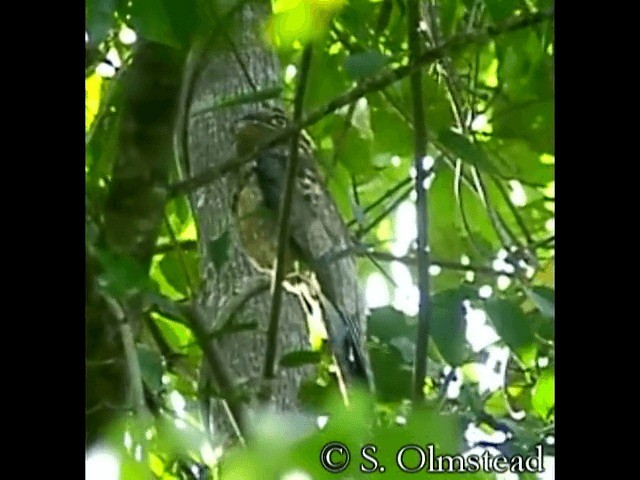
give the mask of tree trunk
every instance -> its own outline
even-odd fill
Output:
[[[185,82],[191,91],[187,114],[188,122],[187,167],[193,177],[207,168],[221,164],[237,156],[232,124],[240,116],[264,107],[266,103],[257,102],[255,93],[281,87],[280,68],[277,56],[265,45],[262,26],[269,12],[269,2],[250,2],[226,19],[215,39],[209,41],[200,57],[193,60],[201,66],[192,68]],[[233,196],[238,190],[240,173],[233,171],[222,175],[206,186],[192,192],[190,199],[198,225],[202,280],[198,302],[211,328],[217,327],[220,313],[248,282],[266,274],[250,259],[241,242],[237,223],[232,213]],[[248,394],[254,404],[263,373],[268,322],[272,296],[268,289],[253,296],[237,310],[234,319],[237,323],[257,322],[257,329],[225,334],[222,338],[212,341],[220,354],[222,362],[236,388]],[[285,353],[310,348],[305,313],[296,295],[284,291],[278,340],[278,357]],[[313,372],[307,367],[280,369],[271,390],[271,402],[277,410],[294,409],[298,406],[297,396],[301,381]],[[228,418],[220,400],[213,399],[214,438],[217,445],[234,439]],[[228,235],[228,257],[224,263],[216,265],[211,255],[211,245],[226,248],[227,242],[215,242]],[[233,103],[232,99],[253,95],[253,103]],[[268,101],[272,106],[282,102],[277,99]]]

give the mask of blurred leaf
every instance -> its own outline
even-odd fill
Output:
[[[273,44],[280,49],[287,50],[293,49],[297,46],[305,44],[324,35],[334,14],[338,12],[346,0],[274,0],[273,5],[273,13],[266,27],[268,35]]]
[[[513,14],[514,10],[518,8],[522,4],[517,0],[485,0],[484,2],[491,17],[494,22],[499,22],[505,19]]]
[[[447,94],[445,86],[437,81],[431,76],[425,76],[423,79],[423,100],[425,111],[425,118],[427,129],[432,132],[440,132],[449,128],[454,124],[453,116],[451,106]]]
[[[488,414],[492,416],[499,417],[504,417],[509,415],[509,407],[505,395],[504,390],[500,389],[493,392],[487,399],[484,404],[484,411]]]
[[[323,105],[345,91],[351,84],[343,66],[345,59],[345,54],[342,52],[335,54],[330,54],[326,51],[314,51],[309,70],[306,91],[314,93],[305,95],[304,103],[304,107],[306,111],[315,109]]]
[[[374,138],[375,151],[400,156],[410,156],[413,150],[413,138],[412,131],[399,114],[391,109],[384,106],[375,106],[378,102],[374,102],[371,111],[371,121]]]
[[[502,339],[518,357],[526,367],[534,366],[536,354],[535,338],[532,332],[531,325],[529,321],[517,304],[510,300],[506,299],[491,299],[485,302],[485,309],[488,317],[492,323],[498,334]]]
[[[554,104],[553,99],[542,99],[538,101],[523,103],[516,105],[497,106],[492,120],[494,128],[494,136],[508,139],[522,139],[528,142],[530,148],[537,152],[553,154],[554,150]]]
[[[115,23],[115,10],[119,0],[87,0],[86,7],[86,27],[89,38],[90,45],[96,46],[103,42],[107,37],[109,31]]]
[[[467,286],[462,286],[457,289],[443,291],[432,296],[433,314],[431,329],[431,334],[440,352],[449,365],[460,366],[465,363],[470,352],[470,348],[466,341],[466,324],[462,302],[466,299],[475,297],[475,292]]]
[[[345,167],[353,175],[365,172],[371,169],[371,163],[372,143],[370,139],[364,138],[355,128],[350,128],[342,138],[342,143],[339,145],[337,158]]]
[[[509,179],[516,179],[526,183],[544,186],[553,180],[555,170],[553,165],[545,164],[541,163],[539,153],[532,150],[526,141],[518,139],[504,139],[494,138],[482,144],[488,153],[492,164],[501,175]]]
[[[552,368],[545,368],[542,371],[532,392],[532,405],[536,413],[543,419],[547,419],[551,411],[555,404],[555,375]]]
[[[158,353],[146,345],[138,343],[137,348],[138,359],[143,380],[149,389],[155,394],[159,393],[162,387],[162,376],[164,372],[162,356]]]
[[[533,287],[531,288],[525,287],[524,290],[527,295],[534,303],[541,313],[550,318],[554,318],[555,314],[554,298],[555,296],[553,289],[546,287]]]
[[[133,27],[138,34],[144,38],[162,44],[172,47],[180,47],[180,41],[175,35],[167,9],[166,1],[160,0],[133,0],[129,8],[130,20]]]
[[[346,58],[345,63],[345,68],[346,72],[352,79],[356,80],[374,75],[386,65],[387,59],[383,54],[377,51],[366,51],[368,52],[357,53],[353,54]]]
[[[534,278],[536,281],[551,288],[555,287],[554,286],[554,260],[550,260],[537,272]]]
[[[152,290],[152,285],[147,272],[138,261],[136,261],[133,257],[114,254],[108,251],[96,250],[96,255],[103,267],[103,271],[98,278],[98,283],[99,287],[114,297],[121,298],[143,291]]]
[[[198,277],[198,260],[194,252],[182,252],[182,254],[173,251],[164,255],[159,263],[159,267],[164,277],[172,288],[185,297],[189,295],[189,279]]]
[[[453,154],[455,158],[459,159],[463,162],[467,164],[478,168],[489,173],[498,173],[481,144],[473,143],[465,136],[450,130],[445,130],[438,133],[438,138],[445,148]]]

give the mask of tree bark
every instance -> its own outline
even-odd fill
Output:
[[[220,26],[220,32],[206,45],[201,58],[195,58],[183,88],[191,88],[190,100],[186,110],[187,122],[187,168],[193,176],[209,167],[221,164],[236,156],[236,146],[232,126],[234,121],[242,115],[265,107],[266,103],[277,106],[282,100],[274,99],[266,102],[234,103],[232,99],[251,95],[281,87],[281,70],[277,56],[264,44],[263,23],[269,13],[270,2],[247,2]],[[202,280],[198,303],[212,329],[219,326],[220,313],[248,282],[267,273],[252,261],[242,245],[237,223],[232,212],[233,195],[238,191],[240,173],[234,171],[222,175],[210,184],[191,193],[190,199],[198,226]],[[264,290],[248,300],[236,312],[234,322],[257,322],[258,329],[225,334],[221,339],[212,340],[235,387],[250,396],[250,405],[255,405],[263,373],[267,330],[271,300],[270,291]],[[278,336],[278,355],[293,351],[309,349],[309,342],[305,312],[295,294],[285,292],[280,317],[280,330]],[[312,367],[280,369],[271,390],[270,403],[278,410],[296,409],[298,405],[298,391],[302,380],[313,372]],[[221,400],[213,399],[214,443],[219,444],[234,440],[234,433]],[[216,265],[211,255],[211,244],[226,247],[226,242],[215,242],[228,234],[228,257],[222,265]]]

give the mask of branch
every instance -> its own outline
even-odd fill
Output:
[[[178,240],[177,243],[171,242],[166,242],[160,243],[155,247],[154,255],[158,255],[163,254],[174,251],[178,248],[184,251],[189,251],[197,249],[198,244],[197,240]]]
[[[432,314],[432,307],[430,299],[430,276],[429,272],[430,260],[428,228],[428,205],[427,190],[425,183],[428,173],[422,164],[426,156],[427,142],[427,136],[422,84],[422,71],[418,68],[410,77],[413,106],[414,130],[414,167],[416,171],[415,191],[417,195],[416,202],[417,248],[419,303],[418,321],[416,342],[413,385],[413,399],[416,403],[424,401],[423,387],[427,369],[427,355],[429,331]],[[407,5],[408,11],[408,31],[410,54],[413,64],[420,56],[421,47],[419,34],[420,24],[419,0],[410,0]]]
[[[243,411],[239,396],[236,391],[233,383],[217,348],[216,341],[209,338],[208,328],[206,320],[199,310],[197,304],[193,303],[187,306],[183,306],[182,311],[183,315],[187,318],[192,331],[203,353],[203,357],[214,380],[218,391],[227,411],[230,422],[238,435],[240,442],[243,442],[241,431],[242,423],[242,415]]]
[[[250,153],[203,170],[200,174],[169,186],[169,198],[193,191],[206,185],[220,176],[252,160],[259,152],[264,151],[286,140],[301,130],[316,123],[329,114],[367,94],[381,90],[397,81],[406,77],[421,68],[447,55],[460,50],[469,45],[475,43],[480,44],[506,33],[534,26],[554,16],[554,11],[552,7],[546,11],[524,16],[514,16],[499,24],[456,35],[439,46],[426,51],[415,58],[408,64],[389,70],[363,81],[355,87],[302,118],[296,120],[289,126],[258,146]],[[210,109],[204,109],[198,114],[203,114],[219,106],[215,106]]]
[[[115,300],[107,295],[102,296],[117,322],[121,337],[129,381],[129,389],[132,408],[136,415],[145,416],[150,414],[145,401],[143,381],[141,372],[133,333],[125,312],[122,306]]]
[[[514,277],[516,274],[502,271],[498,271],[490,267],[471,264],[466,265],[461,263],[434,259],[433,258],[431,264],[446,270],[450,270],[466,272],[472,271],[472,272],[495,276],[501,276]],[[383,261],[396,261],[413,266],[417,265],[418,261],[415,255],[398,256],[385,252],[368,252],[368,255]],[[365,255],[362,253],[357,253],[359,255]]]
[[[270,282],[270,277],[267,275],[260,275],[249,279],[245,282],[242,289],[231,297],[220,310],[217,316],[216,321],[217,327],[208,334],[210,338],[225,328],[229,323],[237,311],[251,298],[262,291],[268,289]]]
[[[384,201],[402,188],[410,184],[412,180],[409,176],[407,178],[401,181],[393,187],[388,190],[384,193],[377,199],[366,207],[362,212],[363,215],[365,215],[375,208]],[[347,227],[350,227],[359,222],[357,218],[354,218],[347,223]]]
[[[359,228],[356,234],[356,238],[360,239],[372,230],[377,225],[383,220],[389,216],[410,194],[414,187],[410,187],[403,192],[403,193],[387,206],[388,207],[376,217],[365,227]],[[411,178],[408,180],[411,181]]]
[[[273,294],[267,337],[263,378],[264,382],[261,394],[262,399],[269,399],[271,395],[271,382],[275,376],[275,361],[280,310],[282,299],[282,293],[285,268],[285,260],[290,234],[290,217],[293,193],[298,168],[299,152],[299,130],[292,131],[290,150],[285,176],[286,180],[285,189],[281,198],[278,239],[278,245]],[[299,123],[302,113],[303,103],[312,52],[312,45],[308,44],[303,50],[300,67],[300,77],[294,101],[293,122]]]

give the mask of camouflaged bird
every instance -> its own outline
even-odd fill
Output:
[[[370,390],[374,389],[373,379],[366,347],[366,322],[363,299],[358,283],[356,265],[353,257],[343,253],[353,246],[348,230],[321,178],[315,164],[315,148],[312,141],[304,131],[299,137],[299,158],[290,216],[290,253],[305,263],[314,272],[321,290],[319,296],[330,345],[344,379],[349,383],[354,380],[364,382]],[[281,199],[285,187],[287,159],[290,153],[290,141],[285,141],[256,155],[256,159],[245,173],[244,183],[255,188],[241,189],[240,201],[255,211],[266,208],[268,215],[257,215],[253,222],[240,224],[240,234],[250,255],[263,267],[272,267],[277,246],[277,222]],[[247,154],[287,126],[289,122],[281,109],[266,109],[243,116],[235,124],[238,156]],[[254,244],[248,249],[247,244]]]

